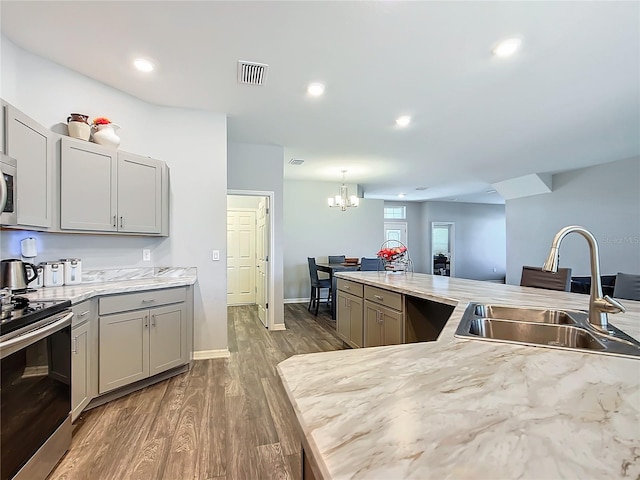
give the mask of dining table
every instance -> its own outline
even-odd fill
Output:
[[[360,270],[360,264],[338,263],[320,263],[316,262],[317,270],[328,273],[331,281],[331,317],[334,321],[336,318],[337,292],[337,280],[333,273],[343,271],[356,271]]]

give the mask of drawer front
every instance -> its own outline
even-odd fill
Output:
[[[363,284],[339,278],[337,279],[338,285],[338,289],[359,297],[363,297]]]
[[[73,313],[72,322],[72,328],[82,324],[89,320],[97,317],[97,301],[93,300],[86,300],[82,302],[72,306],[71,309]]]
[[[101,297],[99,300],[99,312],[100,316],[109,314],[146,308],[150,308],[180,302],[184,302],[186,298],[186,287],[179,287],[170,289],[150,290],[136,293],[122,294]]]
[[[364,298],[369,301],[378,303],[388,307],[399,311],[403,311],[402,294],[366,285],[364,289]]]

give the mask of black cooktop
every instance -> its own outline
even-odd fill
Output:
[[[71,307],[71,300],[31,301],[23,297],[16,297],[11,300],[15,307],[7,318],[0,321],[0,336],[4,335],[63,311]]]

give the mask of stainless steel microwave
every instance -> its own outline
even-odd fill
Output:
[[[0,170],[2,174],[0,178],[0,225],[17,225],[17,165],[16,160],[4,154],[0,154]]]

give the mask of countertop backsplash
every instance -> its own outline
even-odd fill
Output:
[[[83,270],[81,284],[87,284],[109,282],[146,279],[156,278],[160,277],[165,278],[173,278],[191,275],[196,275],[196,267],[138,267],[136,268],[115,268],[91,270]]]

